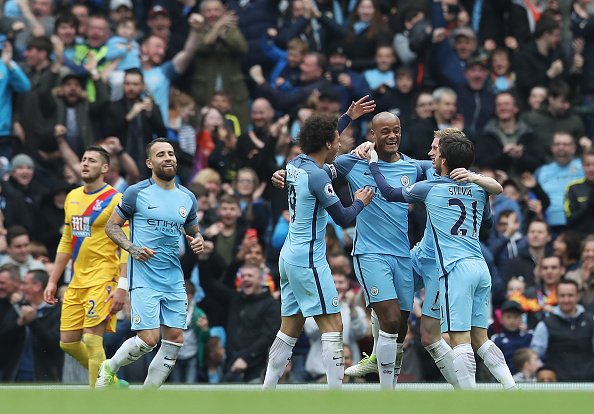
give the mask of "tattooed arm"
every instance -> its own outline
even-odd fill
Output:
[[[115,209],[114,210],[105,227],[105,232],[112,241],[121,248],[129,252],[132,258],[139,261],[144,262],[153,257],[156,252],[153,250],[146,247],[135,246],[128,238],[122,229],[122,227],[126,220],[119,215]]]

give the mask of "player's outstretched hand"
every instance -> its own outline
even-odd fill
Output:
[[[346,113],[352,120],[354,120],[367,113],[373,112],[376,106],[374,99],[366,102],[364,101],[369,98],[369,95],[365,95],[357,101],[352,101]]]
[[[271,181],[274,187],[279,188],[284,188],[285,182],[285,175],[286,171],[284,170],[277,170],[273,175],[271,179]]]
[[[142,247],[134,245],[133,245],[129,248],[129,252],[133,259],[134,259],[141,262],[145,262],[154,256],[157,252],[147,247]]]
[[[450,178],[456,182],[456,183],[463,182],[467,182],[472,183],[475,181],[476,175],[473,173],[469,171],[464,168],[456,168],[450,172]]]
[[[192,250],[195,254],[199,254],[203,252],[204,250],[204,240],[201,234],[197,233],[195,238],[186,234],[186,238],[190,243]]]
[[[373,149],[372,149],[368,151],[367,156],[368,163],[370,164],[374,162],[377,163],[378,161],[378,156],[377,152]]]
[[[45,302],[52,305],[57,303],[59,301],[58,300],[55,296],[57,286],[56,282],[52,282],[53,281],[49,280],[44,291],[44,298]]]
[[[365,206],[369,205],[371,202],[374,194],[372,189],[368,187],[367,187],[359,189],[355,192],[354,197],[355,200],[359,199],[363,202]]]
[[[361,144],[354,149],[350,152],[351,156],[353,154],[360,158],[362,158],[366,159],[368,151],[374,148],[374,143],[368,141]]]
[[[128,293],[125,289],[117,288],[111,292],[105,300],[105,304],[111,300],[112,302],[110,309],[110,315],[114,315],[122,309],[123,309]]]

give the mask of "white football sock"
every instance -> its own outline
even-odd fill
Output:
[[[475,376],[476,370],[476,363],[471,345],[469,344],[461,344],[453,348],[453,363],[456,373],[458,385],[462,389],[476,389],[476,384]]]
[[[458,387],[455,370],[453,364],[453,354],[452,349],[443,338],[442,339],[426,347],[425,348],[433,358],[438,368],[447,382],[456,388]]]
[[[380,385],[380,389],[385,390],[393,390],[394,367],[397,350],[397,342],[398,334],[392,334],[379,330],[379,336],[377,343],[376,356],[379,374]]]
[[[342,389],[342,380],[344,376],[344,361],[343,338],[342,332],[328,332],[322,334],[322,358],[326,371],[328,385],[330,389]]]
[[[397,343],[397,349],[395,363],[394,370],[393,387],[395,388],[397,384],[398,378],[401,370],[403,357],[403,343]]]
[[[516,390],[517,387],[512,375],[505,361],[504,355],[497,345],[490,340],[488,340],[478,349],[477,354],[483,359],[485,364],[493,375],[503,386],[505,390]]]
[[[178,354],[183,344],[161,339],[161,346],[155,357],[149,366],[147,377],[142,388],[145,389],[155,389],[160,387],[165,381],[175,365]]]
[[[144,342],[140,337],[136,336],[130,338],[124,342],[109,361],[109,365],[110,369],[113,373],[117,373],[120,367],[125,366],[134,362],[140,358],[144,354],[151,352],[154,347],[151,347]]]
[[[374,310],[372,308],[371,315],[371,324],[373,340],[373,344],[372,355],[375,355],[377,351],[377,344],[379,336],[380,326],[379,320]]]
[[[295,346],[297,339],[289,336],[280,331],[278,331],[269,352],[269,359],[264,380],[263,389],[274,389],[283,373],[291,357],[293,347]]]

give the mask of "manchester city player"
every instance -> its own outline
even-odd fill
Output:
[[[194,254],[203,252],[203,241],[197,221],[197,203],[193,193],[175,183],[177,161],[171,142],[164,138],[158,138],[147,145],[147,167],[152,170],[152,177],[128,188],[123,195],[121,201],[112,214],[106,226],[106,233],[118,246],[127,251],[134,260],[129,260],[128,277],[131,303],[132,327],[138,334],[124,342],[111,359],[102,362],[95,388],[105,388],[113,385],[113,378],[121,366],[128,365],[153,349],[162,335],[161,346],[149,367],[143,388],[157,388],[162,385],[173,368],[183,341],[182,331],[186,328],[187,298],[179,256],[179,240],[184,230]],[[130,224],[130,241],[121,228],[127,219]]]
[[[279,266],[281,281],[281,327],[271,347],[263,389],[271,389],[275,387],[289,360],[294,346],[303,329],[306,317],[313,316],[322,333],[322,352],[329,389],[341,389],[344,372],[344,359],[342,337],[342,323],[338,296],[326,257],[325,234],[328,213],[338,225],[347,225],[372,201],[373,191],[369,188],[361,188],[354,193],[354,203],[345,209],[334,192],[330,178],[323,168],[325,163],[333,162],[340,145],[336,118],[328,115],[314,115],[307,119],[300,131],[298,139],[303,153],[288,163],[286,173],[290,218],[288,234],[280,253]]]
[[[459,134],[450,134],[440,140],[435,159],[435,169],[442,179],[414,184],[405,188],[392,188],[380,172],[375,151],[369,151],[370,169],[382,195],[388,200],[399,202],[425,202],[434,238],[437,268],[440,279],[439,293],[442,331],[449,333],[453,352],[453,360],[458,386],[463,389],[476,388],[475,374],[476,366],[472,348],[479,354],[493,375],[507,390],[518,389],[500,350],[487,336],[488,309],[491,281],[488,269],[483,257],[478,239],[481,223],[489,228],[492,224],[491,212],[486,191],[473,183],[456,183],[448,174],[456,168],[469,168],[474,159],[474,149],[471,141]]]

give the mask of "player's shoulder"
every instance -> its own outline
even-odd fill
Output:
[[[136,193],[153,185],[154,181],[153,180],[149,178],[141,181],[128,187],[125,191],[124,193]]]
[[[184,186],[180,184],[176,184],[176,188],[181,192],[187,196],[192,200],[196,200],[194,199],[196,198],[193,192]]]

